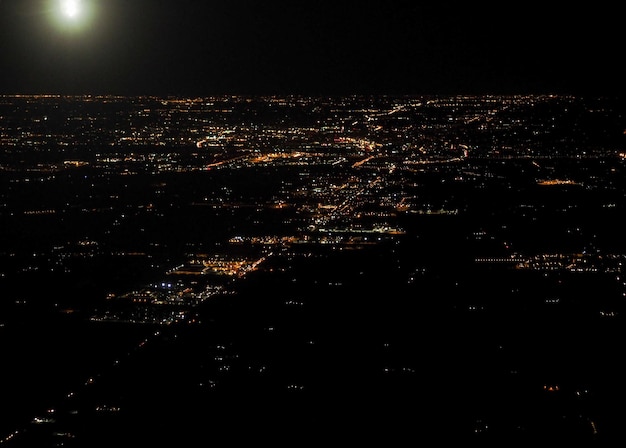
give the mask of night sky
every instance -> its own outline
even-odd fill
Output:
[[[516,2],[496,3],[464,2],[460,5],[449,2],[321,0],[300,1],[218,0],[81,0],[85,9],[78,23],[59,17],[59,0],[0,0],[0,93],[208,95],[219,94],[449,94],[515,93],[624,94],[624,83],[622,14],[617,1],[603,8],[598,2],[546,8]]]

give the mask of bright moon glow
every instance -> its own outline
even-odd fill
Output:
[[[61,9],[64,15],[70,18],[76,18],[80,13],[81,8],[80,7],[80,0],[61,0]]]
[[[54,11],[53,16],[55,22],[55,26],[61,31],[65,33],[78,33],[86,30],[94,20],[97,10],[96,6],[97,2],[94,0],[46,0],[55,5],[51,9]]]

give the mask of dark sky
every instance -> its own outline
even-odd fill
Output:
[[[395,93],[420,94],[522,93],[623,94],[626,75],[622,60],[625,54],[622,15],[617,2],[603,8],[599,3],[545,8],[514,2],[489,3],[465,2],[455,5],[450,2],[321,0],[264,1],[260,0],[81,0],[91,9],[90,20],[77,30],[60,25],[56,11],[59,0],[0,0],[0,93],[182,94],[187,95],[238,94],[318,94]]]

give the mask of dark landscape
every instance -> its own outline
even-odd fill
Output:
[[[174,96],[0,95],[0,342],[3,356],[0,445],[11,447],[156,445],[187,446],[249,442],[296,446],[308,443],[409,443],[425,441],[576,442],[611,446],[624,440],[625,308],[626,109],[618,96],[530,95],[355,95],[346,96],[260,95]]]

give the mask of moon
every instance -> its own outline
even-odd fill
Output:
[[[64,16],[70,19],[74,19],[80,16],[81,10],[81,0],[60,0],[60,4],[61,10]]]
[[[47,0],[50,5],[52,14],[51,14],[55,27],[60,31],[66,33],[79,33],[87,30],[93,22],[97,13],[97,0]]]

